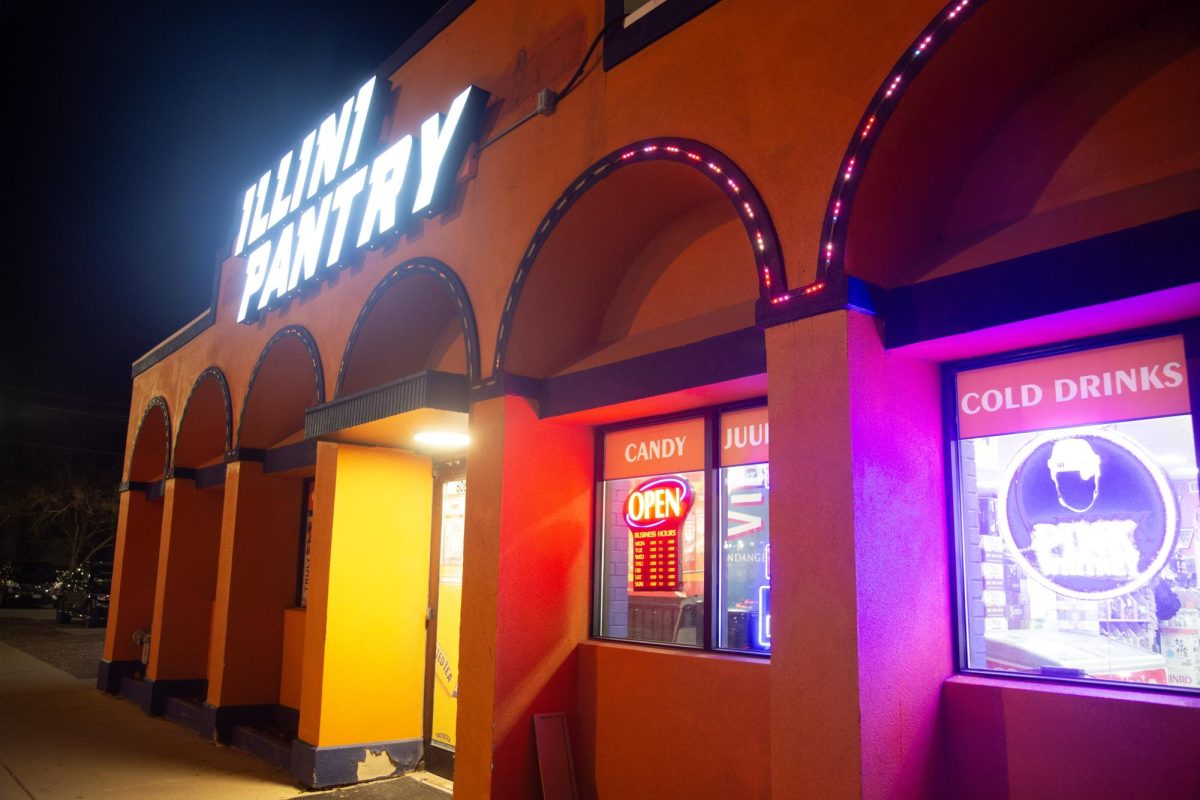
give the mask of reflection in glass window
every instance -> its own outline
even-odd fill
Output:
[[[721,614],[719,618],[719,648],[748,651],[767,651],[770,647],[770,612],[769,519],[768,510],[769,466],[763,463],[721,468],[721,479],[723,508],[721,530],[722,551],[720,555],[721,575],[719,586]]]
[[[703,646],[705,574],[705,475],[702,470],[675,474],[614,479],[603,482],[600,512],[600,602],[599,635],[605,637],[694,646]]]

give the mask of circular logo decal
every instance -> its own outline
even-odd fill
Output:
[[[1080,599],[1097,600],[1120,596],[1143,586],[1162,569],[1174,546],[1179,519],[1174,496],[1164,472],[1136,442],[1112,431],[1077,431],[1047,434],[1030,441],[1011,459],[1001,483],[997,512],[1000,530],[1013,557],[1034,580],[1059,594]]]

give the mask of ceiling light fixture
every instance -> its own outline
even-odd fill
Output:
[[[470,439],[466,433],[453,431],[439,430],[427,430],[418,432],[413,437],[415,442],[419,445],[430,448],[443,449],[458,449],[465,448],[469,443]]]

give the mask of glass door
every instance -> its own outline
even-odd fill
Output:
[[[426,770],[452,780],[456,732],[457,701],[459,680],[459,632],[461,615],[465,508],[465,469],[461,461],[439,466],[435,471],[434,490],[434,527],[431,545],[430,606],[428,630],[425,718]]]

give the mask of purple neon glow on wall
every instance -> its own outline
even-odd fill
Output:
[[[847,226],[843,224],[850,212],[855,189],[874,145],[908,85],[932,55],[974,9],[982,4],[985,0],[958,0],[947,5],[915,39],[878,89],[859,123],[843,157],[825,215],[815,281],[798,289],[772,293],[771,303],[778,305],[799,296],[814,294],[824,288],[830,280],[840,278],[844,271],[844,246]]]

